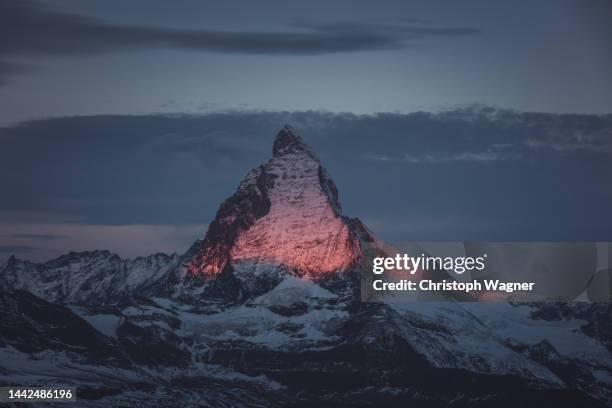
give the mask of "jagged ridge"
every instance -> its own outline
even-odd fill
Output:
[[[11,290],[20,289],[28,291],[52,302],[97,305],[101,305],[126,301],[136,295],[144,295],[147,288],[166,278],[169,273],[180,264],[180,257],[176,255],[157,254],[133,259],[122,259],[116,254],[103,250],[72,252],[41,264],[31,262],[11,257],[0,270],[0,289]]]

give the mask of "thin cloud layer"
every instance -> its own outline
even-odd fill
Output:
[[[26,66],[22,64],[19,64],[1,59],[2,54],[0,51],[0,86],[6,84],[11,76],[26,73],[32,71],[32,67]],[[2,30],[0,27],[0,31]]]
[[[0,238],[26,239],[31,240],[38,240],[49,241],[59,239],[64,237],[56,234],[7,234],[5,235],[0,235]]]
[[[0,245],[0,257],[4,254],[28,254],[36,251],[40,248],[30,246],[16,245]]]
[[[431,37],[453,37],[479,34],[478,29],[459,27],[436,27],[428,24],[406,21],[390,24],[378,24],[342,23],[326,24],[304,23],[292,26],[283,31],[251,31],[193,30],[140,26],[120,25],[85,16],[63,12],[38,2],[18,0],[2,0],[0,4],[0,59],[0,79],[14,73],[14,66],[7,62],[10,58],[28,56],[57,56],[88,55],[138,49],[175,49],[227,53],[273,55],[311,55],[404,48],[416,40]]]

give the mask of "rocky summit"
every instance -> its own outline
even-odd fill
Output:
[[[222,204],[197,254],[188,266],[190,275],[216,275],[229,264],[245,273],[255,273],[259,270],[285,266],[298,275],[315,278],[331,273],[345,271],[356,265],[360,255],[359,237],[342,215],[337,188],[325,169],[300,137],[287,125],[277,134],[273,147],[273,157],[265,164],[250,171],[240,184],[237,192]]]

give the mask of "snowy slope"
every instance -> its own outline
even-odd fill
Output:
[[[139,294],[162,278],[179,265],[180,256],[176,255],[157,254],[140,258],[125,260],[108,251],[91,251],[89,252],[71,253],[42,264],[36,264],[11,257],[0,269],[0,289],[23,289],[54,302],[96,305],[100,305],[120,302]]]

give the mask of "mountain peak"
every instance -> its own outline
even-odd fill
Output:
[[[273,157],[266,163],[252,170],[240,184],[237,192],[221,205],[199,249],[188,265],[188,270],[192,276],[212,276],[222,272],[228,264],[243,275],[260,274],[262,270],[272,270],[283,265],[299,275],[318,277],[339,271],[344,271],[354,266],[360,255],[359,237],[342,214],[336,186],[313,153],[294,129],[286,125],[278,132],[273,145]]]
[[[314,158],[314,155],[303,140],[292,127],[288,125],[285,125],[278,133],[274,141],[273,148],[273,157],[278,157],[288,155],[300,155],[305,154]]]
[[[5,264],[6,267],[14,267],[19,261],[19,260],[13,253],[8,259]]]

